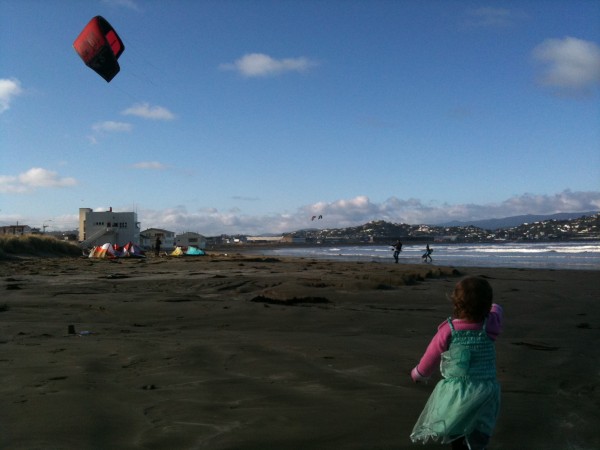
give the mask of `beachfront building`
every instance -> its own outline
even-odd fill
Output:
[[[282,236],[249,236],[245,239],[247,243],[260,244],[278,244],[284,241]]]
[[[161,241],[161,247],[165,249],[169,249],[175,247],[175,232],[167,230],[155,228],[150,228],[141,232],[140,237],[140,246],[145,249],[150,249],[154,248],[156,242],[156,238],[159,237]]]
[[[11,225],[9,226],[4,226],[0,227],[0,235],[14,235],[18,236],[32,233],[32,228],[27,225]]]
[[[186,247],[192,246],[196,247],[200,249],[206,249],[206,238],[202,235],[197,233],[191,232],[186,232],[181,234],[180,234],[175,237],[175,246]]]
[[[139,246],[140,234],[140,225],[137,219],[137,213],[133,212],[113,212],[112,207],[107,211],[94,211],[89,208],[79,208],[79,242],[82,247],[90,247],[107,243],[114,244],[121,246],[131,242]]]

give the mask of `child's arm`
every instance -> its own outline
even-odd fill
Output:
[[[418,366],[416,366],[412,369],[411,374],[411,376],[412,380],[416,383],[423,381],[427,381],[429,378],[430,377],[426,377],[421,374],[418,369]]]
[[[439,326],[438,331],[431,341],[419,363],[411,372],[411,377],[414,382],[426,381],[440,365],[441,354],[448,349],[451,333],[450,329],[446,321]]]
[[[503,319],[503,308],[498,304],[494,303],[491,309],[487,319],[486,326],[486,332],[494,341],[502,331]]]

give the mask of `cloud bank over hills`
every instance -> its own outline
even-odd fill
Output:
[[[394,196],[380,202],[373,201],[367,195],[327,202],[319,202],[298,207],[295,211],[260,215],[248,213],[240,209],[221,210],[216,207],[192,209],[182,205],[164,209],[153,209],[141,206],[135,207],[142,229],[161,228],[177,232],[192,231],[208,236],[224,234],[239,234],[256,235],[268,233],[284,233],[312,227],[324,228],[342,228],[360,225],[372,221],[382,220],[392,223],[417,224],[476,224],[480,221],[527,215],[548,215],[560,213],[600,212],[600,191],[578,192],[567,190],[551,195],[525,194],[511,197],[499,203],[479,204],[438,204],[426,203],[418,199],[402,199]],[[59,177],[53,172],[32,170],[17,177],[0,177],[0,192],[11,193],[33,192],[49,187],[65,189],[76,184],[75,180]],[[53,230],[67,230],[78,228],[78,212],[75,206],[73,214],[38,217],[26,216],[0,211],[0,225],[19,223],[39,227],[42,222],[51,219]],[[132,205],[111,203],[106,205],[82,205],[98,211],[105,210],[112,206],[114,211],[132,211]],[[163,169],[152,162],[139,162],[139,168]],[[313,216],[323,216],[322,220],[311,220]]]
[[[283,233],[314,226],[322,228],[340,228],[359,225],[374,220],[383,220],[394,223],[421,224],[436,224],[457,221],[465,222],[530,214],[545,215],[563,212],[575,212],[600,211],[600,192],[572,192],[568,190],[554,195],[540,195],[526,194],[509,198],[503,202],[483,205],[469,204],[450,204],[434,205],[426,204],[417,199],[403,200],[393,196],[382,202],[375,202],[364,196],[330,202],[321,202],[300,207],[292,214],[250,215],[238,210],[222,211],[215,208],[190,211],[182,206],[164,210],[140,209],[138,213],[143,228],[154,227],[163,228],[175,231],[196,231],[208,236],[223,234],[246,234]],[[319,221],[310,220],[314,216],[322,215],[323,219]]]

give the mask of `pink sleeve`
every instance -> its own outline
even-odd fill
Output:
[[[416,368],[417,372],[424,378],[428,378],[433,374],[435,370],[439,368],[442,353],[448,349],[451,335],[451,331],[447,321],[445,321],[438,327],[438,331],[429,344],[424,354]]]
[[[486,324],[486,331],[492,340],[496,340],[498,336],[502,331],[503,319],[503,308],[497,304],[493,304],[487,319]]]

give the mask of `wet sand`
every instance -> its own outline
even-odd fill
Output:
[[[408,375],[441,322],[452,310],[446,297],[462,274],[487,276],[495,291],[495,301],[505,306],[505,330],[498,342],[498,375],[503,391],[501,415],[489,449],[600,449],[599,421],[600,341],[599,272],[483,268],[457,269],[432,266],[257,257],[240,255],[107,261],[82,258],[28,259],[0,262],[0,393],[0,449],[410,449],[443,447],[410,443],[409,434],[435,382],[415,386]]]

